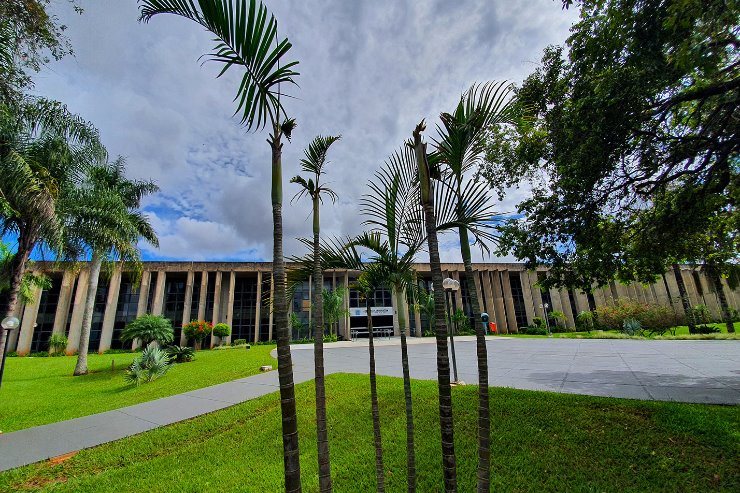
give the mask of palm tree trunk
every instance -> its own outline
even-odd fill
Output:
[[[730,309],[722,284],[719,272],[715,266],[708,266],[707,271],[711,280],[714,285],[718,298],[722,313],[722,317],[725,323],[728,333],[735,333],[734,326]]]
[[[426,127],[423,120],[416,128],[413,134],[414,149],[419,170],[421,203],[423,209],[434,292],[435,312],[435,331],[436,339],[439,407],[443,468],[445,487],[447,493],[457,492],[456,471],[456,458],[454,446],[454,426],[451,393],[449,357],[447,341],[448,332],[445,319],[445,306],[444,291],[442,283],[443,279],[440,260],[433,201],[433,194],[430,169],[426,153],[426,145],[422,142],[421,134]]]
[[[373,427],[375,452],[376,454],[376,469],[377,489],[379,493],[385,492],[383,453],[382,446],[378,399],[377,395],[376,376],[375,354],[374,345],[374,333],[371,310],[373,305],[372,298],[374,295],[373,291],[366,294],[366,303],[368,330],[369,348],[369,371],[371,394],[371,403]]]
[[[301,492],[299,446],[295,394],[290,345],[290,334],[286,294],[286,279],[283,252],[282,209],[282,176],[281,161],[282,147],[280,130],[276,124],[269,140],[272,151],[272,196],[274,249],[273,254],[274,306],[274,321],[276,325],[279,381],[280,388],[285,478],[285,488],[288,493]]]
[[[22,234],[18,238],[19,247],[12,260],[9,267],[10,287],[7,298],[6,305],[2,308],[3,317],[14,316],[18,303],[19,295],[23,277],[30,254],[36,242],[32,242]],[[6,337],[10,332],[0,329],[0,357],[4,353],[7,342]]]
[[[680,266],[675,262],[672,266],[673,271],[679,290],[679,294],[686,317],[687,324],[689,328],[690,333],[695,333],[696,327],[689,296],[680,271]]]
[[[478,394],[479,398],[478,419],[478,455],[477,488],[479,493],[488,493],[490,489],[490,415],[489,392],[487,349],[485,335],[485,329],[480,321],[480,310],[471,259],[470,247],[466,228],[460,228],[461,253],[465,269],[467,286],[472,309],[473,320],[476,336],[476,348],[478,367]]]
[[[92,318],[102,262],[102,256],[97,252],[93,250],[90,266],[90,273],[89,282],[86,295],[78,351],[77,360],[73,375],[77,376],[88,374],[87,358],[88,354]]]
[[[313,305],[314,345],[315,381],[316,413],[319,480],[319,487],[321,492],[332,492],[332,487],[329,444],[327,427],[323,342],[324,323],[323,318],[323,299],[322,295],[323,283],[323,272],[321,267],[320,248],[320,218],[319,199],[317,195],[313,200],[313,254],[314,258],[313,275]]]
[[[396,287],[396,292],[399,326],[401,338],[401,348],[406,414],[407,448],[407,474],[408,492],[412,493],[416,491],[416,476],[415,457],[414,434],[413,407],[410,377],[410,371],[408,359],[408,355],[405,313],[403,309],[403,299],[404,289]]]

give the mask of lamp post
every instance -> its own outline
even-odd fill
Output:
[[[454,331],[453,320],[450,313],[451,297],[451,293],[457,291],[460,287],[459,281],[449,278],[443,279],[443,287],[445,290],[445,299],[446,303],[448,320],[449,320],[448,330],[450,338],[450,344],[452,355],[454,378],[453,384],[458,385],[462,385],[463,383],[459,381],[456,362],[456,355],[454,343]]]
[[[18,327],[20,323],[18,319],[13,316],[9,316],[4,318],[1,323],[2,328],[4,331],[4,342],[3,347],[2,358],[0,364],[0,386],[2,385],[2,381],[4,372],[4,369],[10,332]]]
[[[549,317],[548,312],[549,304],[547,303],[543,303],[545,304],[540,304],[540,307],[543,308],[545,321],[546,323],[546,328],[548,335],[548,337],[552,337],[552,333],[550,332],[549,323]]]

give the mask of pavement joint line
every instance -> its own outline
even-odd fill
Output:
[[[130,417],[147,423],[155,425],[158,427],[160,427],[164,425],[162,423],[158,423],[141,417],[130,414],[122,410],[127,408],[122,408],[120,409],[115,410],[119,412],[121,412],[120,413]],[[98,426],[94,426],[91,428],[95,428]],[[108,443],[106,442],[102,442],[101,444],[104,443]],[[153,401],[149,401],[147,402],[151,402]],[[132,407],[134,406],[129,406]],[[91,415],[94,416],[96,415]],[[23,430],[18,430],[21,431]]]

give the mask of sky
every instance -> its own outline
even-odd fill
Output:
[[[279,21],[279,33],[294,44],[288,56],[299,61],[297,83],[285,108],[299,122],[291,143],[286,141],[283,150],[285,255],[304,254],[297,238],[311,236],[310,205],[306,199],[290,203],[298,187],[287,180],[298,173],[303,150],[317,134],[343,136],[331,149],[326,179],[339,196],[336,204],[326,201],[320,214],[323,235],[354,235],[363,230],[358,201],[367,190],[367,182],[424,117],[432,127],[442,111],[451,111],[462,93],[475,82],[503,80],[519,83],[535,69],[547,44],[563,44],[578,13],[562,10],[560,0],[374,0],[266,1],[266,5]],[[65,26],[76,55],[50,64],[35,77],[35,94],[65,102],[70,110],[95,124],[111,156],[125,156],[130,177],[155,180],[162,191],[144,200],[144,209],[160,238],[159,249],[142,244],[144,260],[270,261],[272,256],[272,219],[270,201],[270,153],[266,131],[247,132],[233,115],[239,74],[236,70],[216,80],[220,66],[198,60],[213,47],[212,37],[195,23],[170,15],[157,16],[147,24],[139,23],[136,0],[76,0],[85,12],[77,16],[67,0],[53,0],[52,11]],[[442,262],[460,262],[459,244],[454,234],[440,238]],[[528,191],[524,188],[510,190],[496,209],[511,212]],[[474,249],[474,261],[481,261],[481,254]],[[487,257],[487,261],[513,260]]]

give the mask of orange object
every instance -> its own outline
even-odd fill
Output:
[[[492,322],[489,322],[489,328],[491,333],[497,333],[497,328],[496,323]]]

